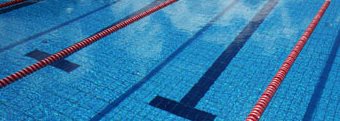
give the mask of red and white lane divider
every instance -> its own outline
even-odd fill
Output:
[[[177,1],[178,0],[166,0],[165,2],[161,3],[158,5],[138,14],[130,18],[110,27],[110,28],[104,30],[98,33],[79,42],[60,51],[42,60],[38,61],[38,62],[23,69],[0,80],[0,88],[2,88],[16,81],[17,80],[22,78],[30,74],[41,69],[41,68],[45,67],[50,64],[68,56],[72,54],[85,47],[86,47],[116,31],[117,31],[153,13]]]
[[[0,8],[8,7],[9,6],[20,3],[26,1],[24,0],[13,0],[8,2],[2,3],[0,3]]]
[[[326,0],[317,14],[313,19],[306,30],[293,49],[280,68],[266,89],[257,102],[248,116],[246,120],[247,121],[258,121],[262,115],[269,103],[272,98],[287,74],[289,70],[295,61],[301,51],[309,38],[313,32],[323,15],[328,7],[330,3],[330,0]]]

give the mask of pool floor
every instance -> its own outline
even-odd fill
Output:
[[[246,119],[249,113],[278,70],[323,4],[323,0],[178,0],[114,32],[92,44],[57,61],[0,89],[0,121],[21,121],[34,120],[63,121],[67,120],[114,121],[182,121],[190,120],[197,121],[241,121]],[[2,8],[0,10],[0,78],[3,78],[56,53],[76,43],[117,25],[171,0],[32,0],[28,0],[21,3]],[[263,114],[260,121],[310,121],[340,121],[340,39],[340,0],[332,0],[327,10],[292,67]],[[11,0],[0,0],[1,4]]]

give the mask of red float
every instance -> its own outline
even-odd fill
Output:
[[[13,0],[8,2],[2,3],[0,4],[0,8],[8,7],[9,6],[20,3],[26,1],[24,0]]]
[[[284,62],[275,76],[257,102],[248,116],[246,120],[247,121],[258,121],[262,115],[269,103],[272,98],[283,80],[291,67],[301,51],[312,33],[316,27],[321,18],[328,7],[330,3],[330,0],[326,0],[319,11],[305,31],[304,33],[295,46],[289,55]]]

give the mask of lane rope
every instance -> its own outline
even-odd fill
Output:
[[[43,68],[50,64],[66,57],[80,50],[81,49],[86,47],[103,38],[109,35],[114,32],[119,30],[143,18],[167,6],[177,1],[178,0],[165,0],[167,1],[161,3],[158,5],[138,14],[127,19],[104,30],[99,32],[96,34],[85,39],[66,48],[48,57],[22,69],[22,70],[16,72],[0,80],[0,88],[2,88],[14,82]]]
[[[327,9],[331,1],[330,0],[326,0],[322,6],[321,7],[317,14],[307,28],[302,36],[297,43],[278,71],[268,86],[255,105],[248,116],[246,120],[247,121],[258,121],[262,115],[269,103],[272,98],[287,74],[289,70],[295,61],[301,51],[311,35]]]
[[[9,6],[20,3],[26,1],[24,0],[13,0],[8,2],[2,3],[0,4],[0,8],[8,7]]]

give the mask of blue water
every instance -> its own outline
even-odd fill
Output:
[[[8,121],[25,120],[94,120],[131,120],[135,121],[148,120],[158,121],[173,120],[203,119],[211,115],[215,121],[234,120],[244,120],[280,66],[302,34],[324,1],[320,0],[307,1],[302,0],[180,0],[179,1],[136,22],[67,57],[62,61],[46,67],[0,90],[0,120]],[[86,0],[44,0],[24,6],[0,9],[0,79],[33,63],[41,56],[52,54],[128,17],[158,4],[164,0]],[[333,0],[319,24],[264,113],[261,120],[277,121],[284,120],[295,120],[336,121],[340,120],[340,48],[340,0]]]

